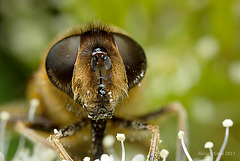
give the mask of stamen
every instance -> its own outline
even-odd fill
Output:
[[[35,112],[40,103],[38,99],[34,99],[30,100],[29,104],[30,108],[29,109],[28,118],[30,122],[34,122],[34,120]],[[25,144],[25,138],[22,134],[20,137],[20,139],[17,149],[13,158],[14,161],[15,159],[15,157],[16,159],[23,148]]]
[[[4,155],[1,151],[0,154],[0,161],[4,161]]]
[[[118,133],[116,137],[118,141],[121,141],[122,151],[122,161],[125,161],[125,152],[124,143],[123,143],[125,139],[125,135],[124,134],[120,134]]]
[[[40,103],[38,99],[32,99],[32,101],[31,99],[29,103],[30,105],[30,110],[29,108],[28,118],[30,122],[33,122],[34,121],[34,117],[36,109],[39,105]]]
[[[213,143],[211,142],[206,142],[204,146],[204,147],[209,149],[211,158],[211,161],[213,161],[214,158],[212,149],[213,147]]]
[[[182,146],[186,156],[187,156],[187,157],[189,161],[193,161],[193,160],[188,152],[184,142],[184,138],[183,135],[184,137],[184,132],[183,131],[179,131],[178,136],[181,141]]]
[[[2,111],[0,115],[1,120],[4,121],[8,121],[10,119],[10,115],[9,112],[5,111]]]
[[[22,135],[20,135],[20,138],[18,146],[16,151],[12,160],[16,160],[18,157],[21,151],[25,145],[25,137]]]
[[[222,123],[224,127],[229,127],[233,126],[233,121],[230,119],[225,119]]]
[[[1,125],[0,142],[0,153],[1,151],[4,156],[5,150],[5,146],[4,148],[5,142],[4,144],[5,136],[7,122],[10,118],[10,114],[6,111],[2,111],[0,114]]]
[[[216,159],[216,161],[220,161],[221,157],[222,156],[228,140],[229,134],[229,127],[233,126],[233,121],[230,119],[225,119],[222,123],[224,127],[226,127],[224,140],[221,148]]]
[[[160,152],[160,156],[163,160],[161,161],[166,161],[167,156],[168,158],[169,151],[165,149],[162,149]]]

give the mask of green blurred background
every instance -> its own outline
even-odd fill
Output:
[[[27,80],[37,68],[40,62],[42,53],[55,36],[70,27],[98,20],[102,22],[115,25],[123,29],[132,37],[141,44],[145,51],[148,61],[148,66],[142,106],[147,111],[151,111],[176,100],[180,101],[186,107],[189,117],[190,154],[195,158],[204,158],[198,152],[209,152],[203,148],[206,141],[212,141],[214,145],[214,151],[218,152],[222,143],[224,135],[224,129],[220,123],[226,118],[230,118],[234,121],[234,125],[230,130],[230,138],[225,152],[233,152],[230,156],[226,153],[221,160],[240,161],[240,53],[240,0],[185,0],[181,1],[173,0],[103,0],[99,1],[91,0],[40,0],[0,0],[0,100],[1,104],[24,98]],[[175,158],[176,126],[176,116],[159,123],[164,147],[170,150],[170,158]]]

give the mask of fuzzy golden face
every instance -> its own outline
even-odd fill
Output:
[[[46,72],[52,84],[67,94],[75,101],[82,105],[88,111],[89,118],[94,119],[108,119],[112,117],[115,107],[124,97],[128,96],[128,91],[139,83],[145,74],[146,66],[146,58],[143,49],[131,38],[110,28],[97,26],[96,27],[92,26],[80,32],[67,36],[53,45],[53,46],[49,51],[46,60]]]

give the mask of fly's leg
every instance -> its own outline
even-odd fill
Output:
[[[178,130],[184,131],[185,135],[186,138],[187,138],[188,131],[187,124],[187,115],[184,107],[178,102],[174,102],[162,108],[161,109],[146,115],[138,118],[143,121],[151,121],[155,120],[160,117],[164,115],[171,114],[172,114],[176,113],[178,116]],[[183,149],[182,149],[180,141],[178,141],[177,144],[176,160],[179,161],[185,160],[185,157]],[[186,139],[186,140],[187,143],[188,139]]]
[[[147,160],[150,161],[158,160],[156,158],[156,154],[158,150],[157,147],[158,149],[159,139],[159,130],[157,125],[147,125],[147,129],[152,131],[152,137],[149,151]]]
[[[57,129],[57,126],[50,125],[46,126],[46,124],[33,123],[29,123],[21,121],[18,121],[16,125],[16,129],[22,134],[24,135],[31,140],[35,142],[39,142],[50,148],[51,148],[58,152],[58,154],[62,160],[71,161],[73,160],[66,151],[59,141],[61,138],[74,135],[77,131],[79,131],[89,123],[90,122],[86,119],[84,119],[80,121],[65,128],[58,131],[52,129]],[[50,135],[48,139],[47,138],[39,134],[35,131],[36,129],[39,130],[46,132],[53,132],[54,130],[54,134]]]
[[[55,134],[50,136],[49,139],[53,144],[59,153],[61,158],[65,160],[70,161],[70,157],[62,146],[59,142],[58,139],[62,138],[63,137],[71,136],[89,123],[89,119],[83,119],[75,124],[71,125],[64,129],[62,129],[58,132]],[[92,130],[91,132],[92,136],[93,155],[93,159],[100,159],[100,158],[103,153],[103,146],[102,141],[104,137],[105,133],[106,126],[107,120],[103,119],[98,119],[100,120],[91,120]]]
[[[54,133],[56,134],[50,135],[48,139],[49,143],[51,143],[52,147],[58,152],[59,157],[63,160],[69,161],[73,161],[73,160],[66,151],[59,141],[60,137],[63,137],[63,135],[59,132]]]
[[[32,124],[21,122],[23,121],[18,121],[16,125],[16,129],[22,134],[31,140],[35,142],[39,142],[43,144],[49,148],[52,148],[56,150],[61,159],[63,159],[69,161],[73,161],[61,144],[58,139],[62,136],[57,133],[57,134],[50,135],[48,139],[48,140],[44,137],[39,134],[29,127],[27,126],[32,126]]]
[[[50,148],[52,148],[51,144],[48,142],[44,136],[42,136],[39,134],[33,129],[30,127],[34,124],[21,121],[19,121],[15,124],[17,125],[15,126],[17,131],[25,136],[34,142],[39,142]]]
[[[75,135],[74,134],[79,131],[83,128],[85,127],[90,123],[88,119],[83,119],[79,121],[74,124],[71,125],[65,128],[60,130],[60,133],[63,135],[59,138]]]
[[[157,125],[151,125],[144,122],[151,122],[164,115],[169,114],[177,113],[178,115],[178,129],[184,131],[187,135],[187,123],[186,125],[187,120],[187,116],[184,108],[180,103],[176,102],[174,102],[165,107],[161,108],[161,109],[146,115],[138,118],[141,121],[133,121],[120,118],[115,118],[115,117],[112,119],[113,123],[124,128],[128,128],[132,130],[148,130],[152,132],[152,137],[149,151],[147,160],[150,161],[154,161],[158,160],[158,154],[159,134],[159,130]],[[185,159],[183,150],[181,146],[180,142],[177,142],[177,152],[176,159],[177,161],[181,161]]]
[[[75,133],[79,131],[89,123],[89,120],[85,119],[82,120],[65,128],[60,130],[59,131],[55,130],[54,131],[55,134],[49,136],[48,140],[51,144],[52,142],[52,146],[58,153],[58,154],[62,160],[70,161],[74,161],[73,160],[66,151],[59,141],[61,138],[74,135]]]
[[[157,160],[156,157],[158,149],[159,139],[159,129],[157,125],[148,125],[147,123],[139,121],[136,121],[128,120],[120,118],[115,118],[115,116],[112,120],[114,124],[121,127],[126,128],[133,130],[148,130],[152,132],[152,137],[149,151],[147,161],[155,161]]]

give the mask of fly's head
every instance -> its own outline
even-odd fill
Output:
[[[86,30],[81,32],[81,33],[68,36],[57,42],[49,51],[46,60],[46,71],[49,78],[53,85],[69,95],[73,100],[83,105],[86,109],[90,118],[95,120],[100,119],[109,119],[113,116],[114,109],[121,100],[128,95],[128,91],[139,83],[145,74],[146,66],[146,58],[143,49],[131,38],[123,34],[115,32],[109,28],[91,27]]]

